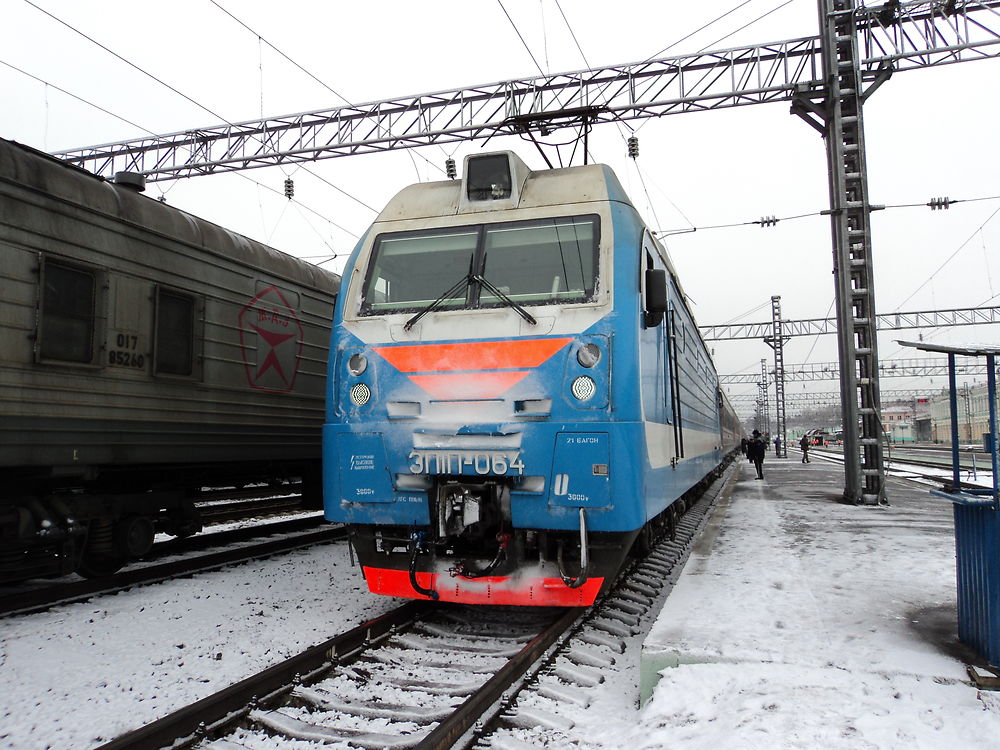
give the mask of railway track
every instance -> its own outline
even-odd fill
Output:
[[[266,487],[237,490],[232,489],[216,490],[202,493],[195,502],[195,506],[203,523],[208,526],[250,518],[257,518],[289,513],[302,508],[303,497],[300,483],[274,488]]]
[[[560,704],[586,705],[587,690],[604,682],[603,670],[628,668],[620,660],[628,642],[641,637],[652,623],[725,482],[718,482],[678,521],[671,536],[660,540],[645,559],[631,564],[608,594],[590,609],[545,609],[468,606],[416,600],[209,697],[103,745],[99,750],[141,750],[196,747],[206,750],[299,747],[311,742],[359,748],[507,748],[504,732],[524,725],[568,733],[574,722],[558,714]]]
[[[899,479],[918,481],[925,484],[929,483],[951,487],[953,483],[951,475],[935,474],[921,472],[919,468],[929,468],[950,471],[952,465],[936,461],[907,458],[890,458],[886,460],[887,474]],[[843,463],[843,452],[840,452],[814,448],[810,450],[810,455],[826,460]],[[985,488],[985,484],[978,484],[965,481],[960,481],[961,488]],[[986,464],[978,467],[979,471],[986,473],[990,472],[990,465]],[[972,467],[963,465],[962,472],[968,475],[971,471]]]
[[[42,583],[33,587],[22,585],[8,587],[6,592],[0,590],[0,616],[41,611],[57,605],[83,600],[96,595],[116,592],[135,586],[158,582],[323,543],[346,539],[346,534],[342,527],[325,524],[320,514],[310,517],[172,540],[154,545],[153,557],[171,557],[181,555],[180,559],[128,569],[106,577]],[[192,554],[213,549],[218,551]]]

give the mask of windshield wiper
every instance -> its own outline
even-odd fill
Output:
[[[527,322],[532,325],[537,325],[536,319],[532,316],[518,303],[513,300],[483,276],[470,271],[467,275],[463,277],[436,299],[404,323],[404,330],[409,331],[421,318],[438,308],[444,301],[460,291],[466,289],[471,283],[475,282],[486,288],[489,292],[498,298],[507,306],[513,309]]]
[[[532,325],[537,325],[536,319],[527,312],[520,304],[516,302],[480,274],[470,274],[470,280],[480,284],[497,297],[506,305],[513,309],[527,322]]]
[[[404,325],[404,330],[409,331],[422,317],[436,309],[447,299],[460,290],[464,290],[476,278],[470,271],[467,275],[463,277],[436,299],[408,320]]]

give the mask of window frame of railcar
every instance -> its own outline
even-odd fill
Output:
[[[195,380],[201,377],[200,365],[201,355],[200,347],[202,342],[201,327],[203,315],[203,301],[201,297],[175,288],[157,284],[154,291],[153,342],[153,359],[152,372],[156,377]],[[185,301],[187,320],[181,321],[181,326],[175,325],[176,317],[169,309],[171,303],[164,300]],[[184,350],[179,358],[171,359],[180,349]],[[175,365],[178,360],[181,364]]]
[[[384,233],[375,238],[360,296],[358,315],[372,316],[414,312],[426,308],[448,289],[447,284],[459,285],[453,295],[437,304],[439,310],[462,310],[500,308],[508,303],[491,294],[475,281],[464,287],[460,286],[464,274],[480,275],[496,285],[518,304],[526,306],[589,304],[597,299],[599,289],[601,222],[599,214],[587,214],[554,216],[515,221],[485,223]],[[558,236],[561,229],[568,226],[574,227],[574,237],[566,240],[576,243],[581,263],[590,262],[589,277],[584,266],[580,276],[580,289],[552,290],[553,286],[564,281],[562,277],[553,277],[549,291],[510,291],[504,288],[501,266],[501,277],[490,273],[490,261],[498,256],[497,247],[488,245],[492,240],[509,232],[555,230],[557,247],[561,247],[563,239]],[[434,275],[433,290],[426,290],[426,298],[402,300],[398,302],[374,300],[374,295],[391,293],[392,279],[383,271],[389,257],[384,251],[388,243],[429,240],[444,237],[475,239],[473,244],[454,248],[463,255],[456,261],[452,262],[448,272]],[[410,250],[401,243],[398,255],[417,254],[420,248]],[[579,227],[590,226],[590,237],[580,241]],[[539,245],[511,245],[505,249],[511,252]]]
[[[106,273],[99,268],[65,261],[60,258],[43,257],[40,264],[36,340],[36,361],[41,363],[93,367],[99,366],[101,323],[99,307],[103,297],[102,292],[106,287]],[[73,274],[78,282],[85,276],[89,281],[87,293],[83,301],[79,297],[80,288],[70,289],[67,276],[63,276],[61,291],[53,287],[61,274]],[[75,328],[79,331],[82,325],[82,334],[66,336]],[[67,344],[81,347],[76,353]]]

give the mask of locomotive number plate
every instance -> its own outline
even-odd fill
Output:
[[[507,452],[503,451],[490,452],[414,450],[409,455],[410,462],[409,469],[412,474],[454,474],[505,475],[509,473],[523,475],[524,468],[520,458],[520,451]]]

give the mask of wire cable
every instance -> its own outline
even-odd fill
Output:
[[[259,41],[268,46],[291,64],[344,102],[345,106],[354,106],[354,104],[344,96],[292,58],[238,17],[224,7],[216,0],[208,0],[221,11],[253,35],[257,37]],[[439,171],[444,173],[444,169],[417,152],[417,155]],[[435,144],[447,155],[445,149],[439,144]]]
[[[213,110],[190,97],[156,76],[146,71],[93,38],[39,6],[30,0],[22,0],[43,14],[99,47],[117,59],[160,84],[197,107],[209,113],[231,127],[235,127],[235,124]],[[376,214],[380,213],[365,202],[345,191],[309,169],[304,167],[305,171],[335,190]],[[257,137],[258,142],[264,144],[263,140]]]
[[[897,311],[933,280],[938,273],[942,270],[967,246],[1000,211],[1000,206],[952,253],[922,284],[921,284],[908,296],[894,308]]]
[[[159,138],[158,134],[134,122],[112,112],[92,102],[69,91],[36,76],[14,65],[3,60],[0,60],[1,64],[33,80],[58,91],[111,117],[129,125],[154,137]]]
[[[748,28],[761,20],[783,8],[796,0],[787,0],[771,10],[766,12],[735,30],[702,47],[698,52],[703,52],[723,41]]]
[[[516,32],[524,47],[542,76],[545,76],[546,74],[535,57],[517,26],[503,4],[502,0],[497,0],[497,1],[514,30]]]
[[[745,0],[745,1],[697,29],[677,40],[658,52],[644,60],[644,62],[649,62],[659,57],[664,53],[683,42],[715,24],[754,1],[755,0]]]
[[[233,20],[264,43],[290,63],[344,102],[348,107],[353,105],[348,99],[312,73],[244,22],[224,7],[214,0],[208,0],[214,5]]]
[[[88,100],[0,59],[0,63],[17,72],[35,81],[52,88],[86,105],[94,108],[111,117],[147,133],[155,138],[160,136],[142,125],[135,123]],[[341,226],[324,215],[300,201],[296,201],[297,205],[315,215],[340,230],[357,239],[359,235]],[[283,192],[255,180],[246,175],[241,171],[235,171],[234,174],[260,187],[284,198]],[[162,191],[163,196],[178,183],[174,182],[168,190]]]

